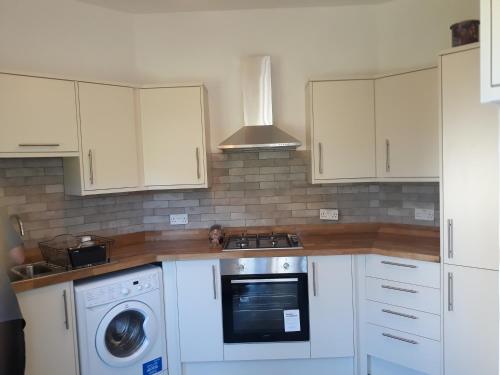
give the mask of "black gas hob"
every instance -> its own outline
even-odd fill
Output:
[[[223,251],[255,250],[274,250],[295,248],[296,249],[301,249],[302,245],[299,238],[296,234],[282,233],[270,233],[248,234],[245,233],[240,235],[230,235],[226,237],[223,247]]]

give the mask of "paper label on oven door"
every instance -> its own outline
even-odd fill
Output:
[[[284,315],[284,320],[285,332],[299,332],[301,331],[300,322],[300,312],[297,308],[293,310],[285,310],[283,311]]]

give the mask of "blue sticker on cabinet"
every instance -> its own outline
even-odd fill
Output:
[[[162,358],[160,357],[153,360],[143,364],[143,375],[153,375],[158,373],[163,370],[162,369]]]

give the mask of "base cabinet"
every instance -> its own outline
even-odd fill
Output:
[[[444,270],[445,287],[444,294],[447,299],[444,308],[444,375],[467,375],[474,374],[495,375],[499,373],[499,344],[498,340],[499,334],[499,284],[498,271],[485,270],[459,266],[445,265]]]
[[[176,261],[178,304],[180,353],[181,362],[201,362],[222,361],[224,356],[223,351],[223,336],[219,260],[197,260],[195,261]]]
[[[326,358],[349,357],[354,356],[354,345],[353,341],[354,331],[353,295],[352,280],[352,256],[324,256],[308,257],[310,333],[311,351],[311,358]]]
[[[25,332],[26,350],[26,375],[78,375],[78,353],[76,341],[73,295],[72,283],[68,282],[31,290],[18,294],[18,298],[26,324]]]

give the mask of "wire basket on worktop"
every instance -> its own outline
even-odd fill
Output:
[[[74,235],[64,234],[55,237],[51,240],[40,242],[39,245],[44,260],[49,263],[67,268],[67,269],[87,267],[109,262],[110,256],[110,249],[115,240],[94,235]]]

